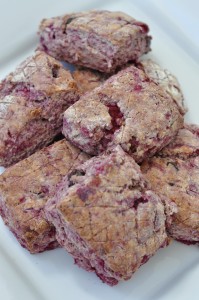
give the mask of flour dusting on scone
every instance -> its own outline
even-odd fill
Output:
[[[61,133],[63,114],[67,108],[79,99],[75,82],[69,71],[65,70],[61,64],[53,58],[38,50],[34,55],[28,58],[18,66],[14,72],[9,74],[0,84],[0,130],[1,134],[0,143],[0,165],[7,167],[30,155],[36,151],[42,148],[53,140],[57,134]]]
[[[146,59],[148,60],[141,60],[138,65],[138,67],[142,69],[151,80],[152,80],[162,87],[172,98],[175,101],[179,108],[182,114],[185,114],[187,110],[185,107],[184,103],[184,99],[180,85],[176,77],[168,70],[163,68],[158,64],[154,61],[150,59]]]
[[[23,247],[24,247],[32,253],[36,253],[51,249],[58,247],[58,243],[55,237],[55,227],[47,221],[44,212],[44,207],[48,199],[53,196],[56,189],[56,185],[60,182],[63,177],[75,167],[88,159],[88,156],[65,140],[60,141],[39,151],[31,156],[6,169],[0,177],[0,213],[5,223],[14,234]]]
[[[157,155],[142,164],[141,169],[147,179],[150,183],[153,190],[158,193],[165,196],[176,204],[178,211],[173,217],[173,221],[168,228],[168,233],[174,238],[182,242],[189,244],[199,244],[199,126],[186,124],[184,128],[180,130],[175,140],[166,147]]]
[[[112,76],[101,85],[90,92],[82,96],[79,101],[66,110],[64,115],[63,130],[63,134],[73,143],[84,151],[93,155],[97,155],[113,145],[119,145],[138,162],[141,162],[144,158],[152,156],[159,151],[170,142],[175,136],[179,129],[183,127],[183,116],[180,111],[178,106],[168,94],[164,90],[164,89],[149,79],[143,71],[133,66],[132,66]]]
[[[74,257],[76,264],[88,271],[95,271],[102,281],[110,285],[116,285],[118,281],[130,279],[132,275],[142,264],[146,263],[151,256],[155,254],[158,249],[166,246],[169,242],[165,228],[166,219],[165,210],[162,199],[149,189],[147,183],[140,171],[139,167],[132,158],[128,155],[118,146],[109,154],[104,154],[98,157],[94,157],[89,160],[75,169],[67,176],[63,180],[58,187],[56,195],[46,204],[46,212],[47,218],[56,226],[56,237],[60,244]]]
[[[49,19],[45,19],[41,22],[39,34],[40,36],[40,48],[45,51],[50,55],[58,59],[63,60],[78,65],[94,69],[102,72],[109,73],[114,72],[117,68],[122,66],[129,61],[136,60],[141,56],[150,50],[150,45],[151,37],[148,35],[149,29],[146,24],[136,20],[130,16],[121,12],[99,11],[94,11],[75,13]]]

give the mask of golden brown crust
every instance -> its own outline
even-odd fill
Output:
[[[184,99],[180,85],[176,77],[172,74],[171,74],[169,70],[165,69],[158,64],[154,61],[150,59],[146,59],[148,60],[141,60],[139,63],[138,67],[142,69],[146,74],[149,78],[162,87],[174,101],[178,106],[181,113],[185,114],[187,110],[184,105]]]
[[[76,101],[79,97],[76,84],[69,71],[65,70],[61,64],[53,58],[38,50],[33,56],[29,57],[17,67],[15,71],[9,74],[5,79],[0,86],[0,129],[1,133],[0,146],[0,165],[9,166],[30,155],[40,149],[49,144],[57,134],[61,132],[63,114],[66,109]]]
[[[183,129],[179,130],[179,131],[176,137],[168,146],[163,149],[162,150],[159,154],[160,155],[164,157],[178,157],[184,159],[186,159],[190,157],[195,157],[199,155],[199,127],[198,125],[190,124],[185,124]]]

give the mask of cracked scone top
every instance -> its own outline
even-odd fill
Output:
[[[8,168],[0,177],[0,214],[6,224],[14,234],[21,244],[24,247],[32,253],[40,252],[58,247],[58,244],[55,237],[55,227],[47,221],[44,212],[44,207],[47,201],[54,193],[57,185],[66,174],[79,164],[85,161],[89,157],[65,140],[62,140],[37,152],[29,157]]]
[[[189,244],[199,244],[199,125],[190,125],[186,124],[184,128],[179,131],[176,139],[155,156],[142,164],[140,168],[150,183],[153,190],[165,196],[177,204],[178,212],[173,216],[173,220],[168,229],[168,233],[174,238],[182,242]]]
[[[58,59],[67,61],[71,63],[87,67],[107,73],[114,72],[118,66],[119,67],[131,60],[136,60],[142,55],[146,53],[150,50],[150,42],[151,38],[148,34],[149,29],[147,25],[138,21],[126,14],[121,12],[100,11],[92,11],[70,14],[49,19],[45,19],[41,22],[39,34],[40,36],[40,48],[49,54]]]
[[[181,89],[180,85],[177,79],[169,70],[165,69],[158,64],[154,61],[150,59],[146,59],[148,60],[142,60],[138,63],[138,67],[142,69],[148,77],[163,88],[177,104],[179,109],[182,114],[185,114],[187,110],[185,107],[184,102],[184,98]]]
[[[159,65],[158,63],[150,59],[145,59],[140,61],[135,65],[140,69],[142,69],[149,78],[151,80],[162,87],[167,94],[176,102],[181,113],[185,114],[187,110],[184,104],[184,97],[181,88],[180,84],[175,76],[168,70]],[[78,68],[73,72],[73,77],[77,83],[78,89],[80,94],[85,94],[83,93],[88,92],[101,85],[104,81],[110,77],[110,74],[107,74],[86,68]],[[132,63],[128,63],[125,67],[122,67],[122,69],[126,68],[132,65]]]
[[[146,182],[141,173],[139,167],[132,158],[128,155],[118,146],[117,148],[112,150],[111,154],[105,154],[101,156],[92,158],[85,163],[77,167],[67,176],[62,181],[58,187],[57,192],[53,198],[46,204],[46,212],[47,218],[56,226],[56,236],[59,242],[74,258],[76,263],[81,267],[89,271],[95,271],[102,281],[110,285],[116,285],[118,281],[130,279],[133,273],[153,255],[158,249],[167,245],[169,241],[165,229],[165,223],[166,219],[164,206],[160,198],[149,189]]]
[[[143,71],[133,66],[123,70],[111,77],[101,85],[90,92],[82,96],[79,101],[66,110],[64,115],[63,130],[63,134],[73,143],[84,151],[93,155],[97,155],[113,145],[119,145],[127,152],[132,155],[137,162],[141,162],[145,158],[153,155],[171,141],[183,125],[183,116],[174,100],[161,87],[149,79]]]
[[[53,58],[38,50],[33,56],[29,57],[17,67],[15,71],[9,74],[0,84],[0,165],[9,166],[30,155],[51,142],[57,134],[61,132],[62,120],[64,111],[79,98],[75,82],[69,71],[65,70],[61,64]]]

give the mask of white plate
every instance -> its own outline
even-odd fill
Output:
[[[161,299],[168,300],[174,299],[187,300],[198,300],[199,252],[197,247],[189,246],[174,242],[168,248],[161,250],[128,281],[111,288],[104,284],[92,273],[88,273],[74,265],[71,257],[62,248],[36,255],[31,255],[21,247],[0,219],[0,299],[9,300],[60,300],[64,299],[75,300],[80,299],[84,300],[111,299],[118,300],[122,299],[151,300]],[[113,1],[96,1],[92,0],[82,1],[78,0],[74,1],[60,0],[61,1],[39,0],[30,1],[24,0],[0,0],[1,7],[0,14],[1,41],[0,54],[1,79],[15,67],[18,63],[33,51],[37,43],[36,31],[41,18],[62,14],[71,11],[84,10],[96,8],[100,9],[121,10],[139,19],[147,22],[150,26],[153,37],[152,45],[153,51],[150,56],[169,69],[178,77],[183,89],[189,111],[186,118],[190,121],[197,123],[199,106],[198,97],[198,80],[199,76],[198,57],[198,45],[195,41],[195,32],[186,19],[194,21],[199,26],[193,9],[186,15],[186,0],[180,1],[176,0],[164,2],[164,6],[159,5],[161,1],[154,0],[148,1],[133,0]],[[193,2],[195,9],[199,7],[195,0],[189,0],[189,6]],[[185,16],[185,23],[183,23],[183,16]],[[184,7],[184,11],[180,10]]]

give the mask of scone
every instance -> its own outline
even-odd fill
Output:
[[[143,70],[149,78],[162,87],[170,96],[175,101],[179,108],[182,114],[185,114],[187,110],[184,104],[184,99],[182,91],[179,83],[176,77],[168,70],[162,67],[157,63],[154,61],[150,59],[145,59],[147,60],[141,60],[138,64],[137,66]]]
[[[148,34],[149,29],[147,25],[134,19],[128,15],[121,12],[100,11],[92,11],[76,13],[66,15],[49,19],[44,19],[41,23],[39,31],[40,39],[40,49],[41,49],[57,59],[66,61],[75,64],[94,69],[102,72],[109,73],[114,72],[117,68],[122,66],[127,62],[131,60],[136,60],[142,55],[146,53],[150,50],[150,44],[151,38]]]
[[[7,167],[30,155],[51,142],[57,134],[61,132],[63,113],[68,107],[78,100],[79,96],[77,90],[76,84],[69,71],[65,70],[60,63],[43,52],[38,51],[33,56],[28,58],[21,64],[17,67],[15,71],[7,76],[0,84],[0,165]]]
[[[150,59],[145,59],[140,61],[135,64],[138,68],[142,69],[149,78],[157,84],[161,86],[176,103],[178,106],[182,114],[185,114],[187,110],[184,104],[184,97],[181,88],[180,84],[175,76],[168,70],[159,65],[158,63]],[[86,68],[78,68],[74,71],[73,76],[75,80],[81,95],[85,93],[90,91],[99,86],[107,79],[112,75],[96,71]],[[122,67],[122,70],[132,65],[132,63],[129,63]]]
[[[173,221],[168,228],[169,234],[175,239],[188,244],[199,244],[199,127],[196,125],[185,125],[185,127],[180,130],[175,140],[166,147],[157,155],[142,164],[141,169],[144,174],[150,183],[153,190],[158,193],[165,196],[177,204],[178,212],[173,216]]]
[[[46,202],[55,192],[56,186],[65,175],[80,163],[84,162],[89,157],[65,140],[62,140],[41,150],[29,157],[8,168],[0,177],[0,214],[6,224],[14,234],[23,247],[27,249],[32,253],[41,252],[45,250],[52,249],[58,246],[55,236],[55,227],[47,221],[43,209]]]
[[[154,255],[159,248],[164,247],[169,243],[169,239],[166,234],[165,225],[166,220],[165,209],[160,197],[149,189],[139,167],[132,158],[123,151],[118,145],[110,154],[104,154],[101,156],[92,158],[72,171],[69,175],[64,178],[58,187],[56,194],[46,205],[46,215],[49,221],[55,225],[56,229],[56,237],[59,242],[74,258],[76,264],[88,271],[95,271],[102,281],[110,285],[116,285],[118,281],[130,279],[133,273],[153,255]]]
[[[63,133],[70,141],[87,153],[94,155],[98,155],[111,146],[119,145],[138,162],[141,162],[144,158],[152,156],[159,151],[170,142],[175,136],[179,129],[183,127],[183,115],[178,106],[171,96],[159,85],[154,82],[141,70],[133,66],[131,66],[112,76],[102,84],[89,93],[82,96],[79,101],[66,110],[64,114]]]

